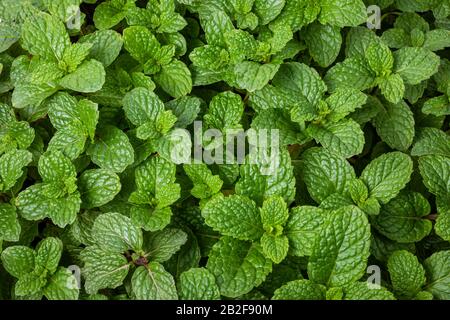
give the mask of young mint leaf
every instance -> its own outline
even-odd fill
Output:
[[[82,175],[79,177],[78,184],[82,201],[82,205],[87,208],[99,207],[111,201],[119,192],[121,188],[120,178],[114,173],[110,171],[102,169],[85,170]]]
[[[438,155],[430,155],[419,158],[419,169],[425,185],[432,194],[439,195],[447,195],[450,191],[450,184],[449,180],[450,172],[450,159],[446,157]]]
[[[308,262],[308,275],[312,281],[323,284],[327,286],[342,286],[347,285],[361,278],[365,271],[367,259],[369,255],[370,239],[370,228],[366,217],[362,211],[355,207],[348,206],[337,210],[327,215],[326,219],[315,241],[311,255]]]
[[[278,264],[286,258],[289,248],[289,241],[286,235],[275,235],[267,233],[264,233],[261,238],[261,245],[264,255],[274,262]]]
[[[405,186],[409,182],[413,167],[412,159],[407,155],[399,152],[392,152],[384,154],[373,160],[363,171],[361,175],[361,180],[367,185],[369,192],[369,196],[378,199],[381,203],[386,203],[397,195]]]
[[[354,282],[345,288],[344,293],[345,293],[344,300],[395,300],[395,296],[389,291],[385,287],[374,288],[370,287],[368,282]]]
[[[106,251],[97,246],[89,246],[81,252],[80,256],[84,264],[83,273],[86,278],[84,286],[87,293],[92,294],[96,293],[99,289],[109,288],[113,289],[121,285],[128,273],[130,266],[126,258],[122,254]]]
[[[203,164],[185,164],[183,168],[188,177],[192,180],[194,186],[191,191],[191,194],[195,197],[199,199],[206,199],[218,193],[222,189],[223,182],[218,175],[213,175],[207,165]]]
[[[303,166],[302,177],[308,189],[308,191],[311,196],[318,204],[334,193],[345,193],[347,190],[348,184],[355,176],[354,170],[348,162],[342,157],[334,153],[331,153],[322,148],[311,148],[302,155],[302,160]]]
[[[429,203],[420,193],[412,192],[405,193],[402,193],[381,208],[379,216],[374,217],[372,225],[382,234],[391,239],[402,243],[409,242],[416,242],[421,240],[431,232],[432,226],[432,222],[424,218],[431,212]]]
[[[32,155],[29,151],[25,150],[12,150],[0,156],[0,190],[8,190],[12,188],[18,179],[22,176],[24,172],[23,168],[27,166],[32,160]]]
[[[78,282],[72,272],[65,268],[60,267],[52,276],[49,281],[47,286],[44,288],[43,293],[47,299],[52,300],[78,300],[79,296]]]
[[[327,24],[314,23],[309,25],[305,31],[305,40],[310,54],[320,67],[327,67],[335,61],[340,51],[342,40],[340,28],[335,26],[331,26]]]
[[[401,103],[395,104],[389,103],[384,105],[385,109],[378,113],[377,117],[374,118],[373,123],[377,131],[377,133],[384,142],[394,149],[405,152],[412,144],[415,134],[415,120],[412,112],[406,103],[402,101]]]
[[[272,298],[274,300],[318,300],[325,299],[326,289],[325,287],[319,284],[314,283],[309,280],[302,280],[297,280],[291,281],[287,283],[283,286],[275,290],[274,294]]]
[[[257,240],[262,236],[263,232],[261,217],[255,203],[250,199],[246,197],[238,195],[233,195],[228,197],[224,197],[218,196],[208,201],[202,210],[202,215],[205,219],[205,222],[215,230],[220,232],[221,234],[233,237],[242,240]]]
[[[131,219],[119,213],[106,213],[101,215],[96,219],[92,228],[92,235],[95,242],[101,249],[107,252],[118,253],[122,253],[128,250],[132,249],[135,251],[141,250],[143,243],[143,237],[142,232],[139,228],[132,224]]]
[[[192,83],[191,72],[184,63],[178,60],[174,60],[168,64],[161,67],[161,72],[155,75],[155,82],[167,93],[171,96],[175,98],[179,98],[187,95],[191,92],[192,88]]]
[[[394,66],[394,71],[400,75],[406,83],[414,85],[420,83],[420,82],[429,78],[438,71],[439,63],[439,57],[430,51],[422,48],[411,48],[407,47],[397,50],[394,54],[395,63]]]
[[[182,273],[178,282],[178,290],[180,299],[185,300],[220,300],[220,294],[219,289],[216,283],[215,278],[207,269],[203,268],[192,268],[187,271]]]
[[[31,249],[25,246],[12,246],[5,249],[1,254],[1,258],[2,264],[8,273],[17,278],[21,278],[27,274],[31,273],[35,267],[35,261],[36,253]]]
[[[134,162],[134,151],[132,146],[130,143],[128,138],[125,133],[118,128],[113,126],[106,126],[98,129],[96,141],[88,147],[86,153],[91,156],[92,161],[103,169],[111,170],[118,173],[122,172],[130,165]]]
[[[250,292],[253,288],[258,286],[264,281],[266,277],[272,270],[272,263],[263,253],[260,244],[242,241],[225,236],[220,239],[213,247],[210,252],[206,268],[215,276],[217,285],[219,286],[221,295],[228,297],[236,297]]]
[[[425,274],[425,270],[419,262],[416,256],[406,251],[403,250],[394,252],[389,258],[388,263],[388,268],[391,280],[395,293],[400,297],[412,298],[419,292],[426,281]]]
[[[152,262],[145,266],[141,266],[136,269],[131,280],[132,288],[134,294],[138,300],[177,300],[178,298],[174,280],[171,274],[166,271],[162,265],[156,262]]]
[[[431,292],[436,298],[445,300],[449,299],[450,295],[449,285],[450,265],[449,261],[450,259],[450,251],[440,251],[435,253],[428,258],[424,262],[424,267],[426,271],[427,282],[425,290]]]
[[[310,206],[300,206],[292,209],[288,220],[284,229],[284,233],[287,237],[289,241],[289,253],[295,256],[309,256],[312,254],[313,248],[321,228],[325,220],[327,212],[319,208]]]

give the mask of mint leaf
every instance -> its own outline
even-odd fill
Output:
[[[219,286],[221,295],[228,297],[236,297],[249,292],[263,282],[272,269],[272,264],[270,260],[263,255],[261,247],[257,244],[253,244],[228,237],[222,237],[213,247],[210,253],[206,268],[215,276],[217,285]]]
[[[426,281],[425,274],[425,270],[419,262],[416,256],[406,251],[396,251],[389,257],[388,264],[388,268],[391,280],[395,293],[401,297],[407,297],[412,298],[419,292]]]
[[[111,201],[119,193],[121,186],[119,177],[114,173],[110,171],[102,169],[85,170],[80,177],[78,183],[83,206],[87,208],[99,207]]]
[[[435,253],[428,258],[424,262],[424,267],[426,271],[427,283],[425,289],[430,292],[439,299],[448,299],[450,294],[449,289],[449,276],[450,272],[449,267],[450,251],[440,251]]]
[[[208,201],[202,210],[202,215],[205,219],[205,222],[215,230],[220,232],[224,235],[231,236],[237,239],[244,240],[255,240],[261,237],[263,232],[260,214],[254,202],[246,197],[237,195],[233,195],[228,197],[217,197]]]
[[[162,265],[156,262],[152,262],[145,266],[138,267],[134,273],[131,280],[132,288],[134,294],[138,300],[175,300],[178,298],[173,277],[166,271]]]
[[[316,284],[309,280],[299,280],[291,281],[276,290],[272,298],[274,300],[320,300],[325,298],[326,288],[320,284]]]
[[[191,268],[191,269],[181,274],[178,284],[180,299],[185,300],[216,300],[220,299],[220,294],[219,289],[215,281],[215,277],[206,269],[202,268]]]
[[[409,181],[412,171],[412,161],[408,155],[398,152],[393,152],[384,154],[372,161],[363,171],[361,175],[361,180],[365,183],[369,190],[369,196],[376,198],[383,203],[386,203],[397,195],[400,190],[402,190]]]
[[[369,255],[370,239],[370,233],[369,224],[363,212],[355,207],[348,206],[337,210],[328,215],[317,237],[310,257],[308,263],[308,275],[312,281],[329,286],[342,286],[347,285],[361,278],[365,271],[367,259]]]

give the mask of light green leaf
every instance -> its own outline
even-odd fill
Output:
[[[91,156],[92,161],[103,169],[107,169],[116,172],[122,172],[130,165],[134,162],[134,151],[132,146],[130,143],[128,138],[124,132],[113,126],[108,125],[97,130],[97,138],[94,144],[89,146],[86,153]]]
[[[57,238],[51,237],[46,238],[39,243],[36,250],[36,255],[35,260],[36,270],[47,270],[51,274],[55,273],[57,269],[62,255],[63,249],[63,244],[61,240]]]
[[[394,291],[400,297],[412,298],[419,292],[426,281],[425,274],[425,270],[419,262],[416,256],[406,251],[403,250],[399,251],[395,251],[389,258],[387,266]]]
[[[207,264],[207,269],[215,276],[217,285],[219,286],[221,295],[228,297],[236,297],[250,292],[253,288],[258,286],[264,281],[266,277],[272,270],[272,264],[270,260],[265,257],[260,246],[254,243],[242,241],[228,237],[222,237],[213,247],[210,252]]]
[[[78,284],[77,280],[73,274],[68,269],[60,267],[56,272],[48,281],[48,283],[44,289],[43,292],[47,299],[52,300],[78,300],[79,294]]]
[[[309,280],[302,280],[297,280],[291,281],[274,291],[273,300],[325,300],[326,289],[324,286],[315,283]]]
[[[364,213],[356,207],[352,206],[348,206],[337,210],[327,215],[326,219],[316,239],[313,250],[308,262],[308,273],[310,280],[330,286],[345,286],[361,278],[365,272],[367,261],[369,255],[370,239],[370,226]]]
[[[425,290],[431,292],[435,297],[439,299],[446,300],[450,299],[450,251],[449,250],[445,251],[441,251],[435,253],[425,260],[423,265],[426,271],[427,282]]]
[[[130,218],[118,213],[106,213],[101,215],[96,219],[92,228],[92,235],[95,242],[101,249],[107,252],[121,253],[131,249],[135,251],[141,250],[143,243],[143,238],[142,231],[131,222]]]
[[[328,24],[340,27],[351,26],[356,26],[363,23],[367,21],[367,13],[366,8],[362,0],[328,0],[320,4],[322,9],[320,14],[319,21],[323,24]]]
[[[355,282],[350,285],[346,287],[344,291],[345,293],[344,300],[395,300],[394,295],[385,288],[383,287],[376,288],[370,287],[368,282]]]
[[[223,182],[218,175],[213,175],[209,169],[206,164],[186,164],[182,167],[189,178],[190,178],[194,185],[190,193],[195,197],[199,199],[206,199],[212,196],[220,191],[222,187]]]
[[[381,203],[386,203],[397,195],[405,186],[409,182],[413,167],[412,159],[407,155],[400,152],[391,152],[382,155],[370,162],[363,171],[361,175],[361,180],[367,185],[369,192],[369,196],[378,199]]]
[[[385,104],[385,109],[378,113],[377,117],[374,119],[373,123],[377,131],[377,133],[384,142],[394,149],[405,152],[411,145],[413,141],[415,133],[415,120],[412,112],[406,103],[402,101],[401,103],[395,104],[389,103]]]
[[[295,256],[309,256],[312,254],[313,248],[320,231],[320,229],[324,222],[327,214],[325,211],[319,208],[310,206],[300,206],[292,209],[289,218],[285,227],[284,234],[289,238],[289,253]]]
[[[364,139],[364,134],[359,124],[350,118],[336,123],[330,123],[322,126],[313,124],[308,127],[309,134],[326,149],[332,152],[347,158],[360,154],[363,150],[365,140]]]
[[[322,148],[310,148],[302,156],[302,176],[305,183],[311,196],[318,204],[334,193],[345,194],[348,189],[348,183],[356,177],[353,167],[342,157],[334,153],[332,153]]]
[[[178,288],[180,299],[185,300],[220,300],[220,292],[218,287],[215,281],[214,275],[210,273],[207,269],[201,268],[192,268],[187,271],[183,272],[180,277],[178,284]]]
[[[145,266],[141,266],[136,269],[131,280],[132,289],[134,294],[138,300],[177,300],[178,298],[174,280],[171,274],[166,271],[162,265],[156,262],[152,262]]]
[[[205,222],[215,230],[220,232],[224,235],[231,236],[237,239],[244,240],[255,240],[260,238],[263,233],[263,230],[260,215],[255,203],[247,197],[238,195],[233,195],[228,197],[216,197],[208,201],[202,210],[202,216],[205,218]]]
[[[122,254],[105,251],[101,248],[96,246],[89,246],[81,252],[81,258],[84,262],[84,267],[82,270],[86,280],[84,285],[85,289],[88,294],[95,294],[99,289],[109,288],[113,289],[121,285],[128,273],[130,265]]]
[[[170,95],[175,98],[179,98],[184,96],[190,93],[192,89],[192,82],[191,73],[187,67],[183,62],[174,59],[171,63],[162,66],[160,73],[156,74],[154,80],[164,91]]]
[[[440,60],[439,56],[424,48],[419,48],[405,47],[407,48],[402,48],[394,52],[394,56],[395,62],[394,67],[394,71],[400,75],[406,83],[414,85],[420,83],[420,82],[429,78],[438,71]]]
[[[92,93],[100,90],[105,82],[105,71],[103,65],[96,60],[92,59],[86,61],[77,68],[74,72],[67,75],[60,80],[59,83],[64,88],[79,92],[86,93]]]
[[[445,196],[450,193],[450,158],[438,155],[431,155],[419,158],[419,169],[425,185],[432,194]]]
[[[21,226],[17,218],[16,208],[6,203],[0,203],[0,241],[2,240],[14,242],[18,241],[21,233]]]
[[[30,273],[34,270],[35,266],[35,259],[36,255],[33,249],[23,246],[11,246],[3,250],[1,254],[1,258],[2,264],[6,271],[13,276],[17,278],[20,278]]]
[[[274,64],[260,64],[256,62],[250,61],[245,61],[236,65],[234,69],[237,84],[241,89],[245,89],[249,92],[253,92],[257,90],[261,90],[272,79],[279,69],[279,66]]]
[[[340,51],[342,43],[342,38],[339,27],[333,26],[327,24],[313,23],[307,27],[303,36],[310,54],[317,63],[320,66],[325,68],[332,64],[336,59]]]
[[[382,207],[378,216],[374,217],[372,225],[382,234],[392,240],[403,243],[413,242],[417,242],[421,240],[431,232],[432,226],[432,222],[424,218],[431,210],[428,201],[419,193],[411,192],[401,194]]]
[[[84,171],[80,177],[79,176],[78,184],[82,201],[82,206],[86,208],[100,207],[114,199],[121,189],[120,178],[114,173],[104,169],[93,169]]]
[[[273,262],[278,264],[286,258],[289,248],[289,242],[288,238],[284,235],[276,235],[265,233],[261,238],[261,245],[264,255],[273,261]]]
[[[29,151],[25,150],[16,150],[14,149],[0,156],[0,190],[8,190],[12,188],[18,179],[22,176],[24,172],[23,168],[27,166],[32,160],[32,155]]]

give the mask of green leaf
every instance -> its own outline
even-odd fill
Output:
[[[62,255],[63,249],[63,244],[61,240],[57,238],[49,237],[41,241],[37,247],[35,260],[36,270],[47,270],[51,274],[55,273],[57,269]]]
[[[99,207],[111,201],[118,194],[121,189],[120,179],[116,174],[110,171],[102,169],[85,170],[79,178],[78,183],[83,207],[88,208]]]
[[[239,124],[241,120],[244,110],[244,105],[240,96],[234,93],[227,91],[228,92],[223,92],[213,97],[209,106],[208,113],[203,117],[207,125],[211,128],[222,130],[236,128],[240,126]]]
[[[4,203],[0,203],[0,241],[3,240],[14,242],[18,241],[21,233],[21,226],[17,218],[16,208],[11,205]]]
[[[274,291],[273,300],[321,300],[325,299],[326,289],[325,287],[319,284],[314,283],[309,280],[297,280],[291,281]]]
[[[35,266],[35,259],[36,255],[33,249],[23,246],[11,246],[3,250],[1,254],[1,258],[2,264],[6,271],[13,276],[17,278],[20,278],[30,273],[34,270]]]
[[[286,235],[276,235],[265,233],[261,238],[261,245],[264,255],[273,261],[273,262],[278,264],[286,258],[289,248],[289,241]]]
[[[50,218],[55,224],[62,228],[74,222],[79,211],[81,202],[79,193],[78,192],[60,197],[61,195],[61,185],[56,183],[50,184],[41,183],[33,185],[20,193],[16,199],[15,204],[19,211],[22,217],[28,220],[35,221],[43,219],[46,217]]]
[[[311,196],[318,204],[334,193],[344,194],[348,189],[348,183],[356,177],[354,170],[350,164],[342,157],[334,153],[332,153],[322,148],[311,148],[302,154],[302,176],[305,183]]]
[[[66,31],[64,24],[57,18],[48,14],[42,12],[40,13],[31,15],[25,22],[22,28],[22,33],[21,37],[22,41],[22,46],[32,54],[41,57],[45,60],[53,61],[57,62],[62,60],[64,52],[70,45],[70,38]]]
[[[367,185],[369,192],[369,196],[378,199],[381,203],[386,203],[397,195],[405,186],[409,182],[413,167],[412,159],[407,155],[400,152],[391,152],[382,155],[370,162],[363,171],[361,175],[361,180]]]
[[[327,115],[327,119],[332,122],[336,122],[345,118],[349,114],[353,112],[357,109],[362,107],[367,101],[367,96],[363,93],[357,90],[349,88],[340,88],[332,94],[325,100],[331,112]]]
[[[272,79],[279,69],[279,66],[274,64],[260,64],[256,62],[250,61],[245,61],[236,65],[234,69],[234,73],[236,78],[236,82],[239,88],[247,90],[249,92],[253,92],[262,89]]]
[[[366,8],[362,0],[329,0],[321,3],[321,11],[320,15],[319,20],[322,24],[328,24],[340,27],[351,26],[356,26],[363,23],[367,20],[367,13]]]
[[[405,85],[402,78],[399,74],[390,74],[387,78],[383,78],[379,84],[380,89],[382,94],[389,102],[394,103],[399,103],[405,94]]]
[[[98,61],[102,63],[106,68],[113,63],[119,55],[123,45],[123,41],[122,36],[118,33],[112,30],[100,30],[79,38],[79,43],[87,43],[92,45],[90,49],[89,57]]]
[[[147,63],[151,59],[155,59],[156,53],[160,48],[160,44],[155,36],[146,27],[140,26],[132,26],[125,29],[123,33],[124,46],[126,50],[130,53],[130,55],[140,63],[143,64]]]
[[[414,85],[420,83],[420,82],[429,78],[438,71],[440,59],[437,55],[426,49],[422,48],[405,47],[398,50],[394,53],[395,64],[394,65],[394,71],[400,75],[406,83]]]
[[[325,68],[331,65],[336,59],[340,51],[342,43],[342,38],[339,27],[328,25],[327,24],[313,23],[308,26],[304,34],[304,38],[310,54],[317,63],[320,66]]]
[[[423,44],[423,47],[432,51],[438,51],[450,46],[450,33],[448,30],[442,29],[436,29],[430,31],[425,34],[425,40]]]
[[[32,160],[32,155],[29,151],[23,150],[11,150],[0,157],[0,190],[8,190],[12,188],[15,184],[18,179],[22,176],[24,172],[23,168],[27,166]]]
[[[402,250],[403,251],[395,251],[389,258],[387,266],[394,291],[400,297],[412,298],[419,292],[426,281],[425,274],[425,270],[419,262],[416,256],[406,251]]]
[[[60,152],[59,151],[45,152],[39,159],[38,167],[40,176],[41,176],[44,182],[54,182],[63,181],[69,178],[75,178],[76,174],[75,168],[71,161]]]
[[[303,95],[313,105],[317,105],[322,97],[327,88],[325,84],[316,70],[304,64],[295,62],[290,62],[282,65],[280,67],[272,82],[274,86]]]
[[[394,64],[394,59],[392,54],[388,46],[383,43],[384,42],[377,42],[373,43],[368,46],[365,52],[365,58],[370,68],[375,74],[378,77],[384,77],[390,75]]]
[[[149,235],[145,240],[145,250],[149,258],[153,261],[162,263],[170,259],[175,253],[179,251],[181,247],[185,244],[188,238],[186,233],[179,229],[169,228],[165,228],[164,230],[158,231]]]
[[[349,158],[362,152],[364,145],[364,134],[360,127],[360,125],[353,120],[349,119],[335,123],[327,124],[322,126],[316,125],[311,125],[308,129],[311,136],[325,148],[331,152],[336,153],[346,158]]]
[[[373,123],[377,131],[377,133],[384,142],[393,149],[405,152],[412,144],[415,134],[415,122],[413,114],[407,104],[403,101],[397,104],[387,103],[383,111],[379,112]]]
[[[395,300],[394,295],[385,288],[383,287],[376,288],[370,287],[368,282],[354,282],[345,288],[345,295],[344,300]]]
[[[178,284],[178,289],[179,295],[181,300],[220,300],[220,292],[218,287],[216,283],[214,275],[210,273],[207,269],[201,268],[192,268],[187,271],[183,272],[180,277]]]
[[[336,91],[335,90],[340,87],[351,87],[358,90],[364,90],[373,87],[375,84],[375,75],[373,72],[362,58],[354,57],[346,59],[342,62],[335,64],[326,74],[324,80],[330,92]]]
[[[424,217],[430,214],[430,206],[428,202],[420,193],[413,192],[403,193],[398,196],[382,207],[378,216],[374,217],[373,226],[382,234],[392,240],[403,243],[413,242],[417,242],[421,240],[431,232],[432,226],[432,222],[424,218]]]
[[[263,255],[261,246],[254,243],[242,241],[228,237],[222,237],[213,247],[210,252],[207,264],[207,269],[215,276],[217,285],[219,286],[221,295],[233,298],[250,292],[253,288],[258,286],[264,281],[266,277],[272,270],[272,264],[270,260]]]
[[[182,167],[189,178],[190,178],[194,185],[190,193],[195,197],[199,199],[206,199],[212,196],[220,191],[222,187],[223,182],[218,175],[213,175],[209,169],[206,164],[192,164],[188,165],[186,164]]]
[[[425,260],[423,265],[426,271],[427,281],[426,285],[425,290],[431,292],[436,298],[444,300],[448,300],[450,296],[450,288],[449,284],[450,280],[450,251],[441,251],[435,253]]]
[[[132,146],[130,143],[128,138],[125,133],[116,127],[108,125],[97,130],[97,137],[94,144],[90,145],[87,150],[86,153],[91,156],[92,162],[93,162],[103,169],[110,170],[117,173],[123,172],[126,168],[134,162],[134,151]]]
[[[36,295],[41,293],[42,288],[46,285],[47,281],[45,274],[40,274],[33,272],[23,276],[17,281],[15,285],[14,290],[15,295],[20,296]]]
[[[337,210],[327,215],[326,219],[316,239],[313,250],[308,262],[308,274],[310,279],[315,282],[330,286],[345,286],[361,278],[365,271],[369,254],[370,240],[370,226],[364,213],[356,207],[348,206]]]
[[[162,265],[156,262],[152,262],[145,266],[141,266],[136,269],[131,280],[132,289],[134,294],[138,300],[177,300],[178,298],[174,280],[171,274],[166,271]]]
[[[289,253],[295,256],[309,256],[312,254],[314,245],[319,234],[321,226],[323,225],[327,213],[323,210],[319,208],[310,206],[300,206],[292,209],[284,230],[284,233],[289,240]]]
[[[131,219],[119,213],[106,213],[101,215],[96,219],[92,228],[92,234],[94,242],[103,250],[107,252],[121,253],[131,249],[135,251],[141,250],[143,243],[143,237],[142,232],[139,228],[132,224]]]
[[[432,194],[439,195],[446,195],[450,193],[450,158],[438,155],[430,155],[419,158],[419,169],[425,185]]]
[[[263,232],[262,224],[260,215],[255,203],[247,197],[238,195],[234,195],[227,197],[216,197],[208,201],[202,210],[202,215],[205,219],[205,222],[215,230],[220,232],[224,235],[231,236],[237,239],[244,240],[254,240],[258,239],[262,236]]]
[[[288,205],[293,201],[295,193],[295,181],[290,156],[287,150],[283,149],[279,150],[275,148],[258,150],[254,149],[255,153],[247,158],[246,163],[240,166],[240,178],[235,187],[236,194],[248,196],[259,204],[262,204],[264,197],[277,195],[282,197]]]
[[[95,9],[93,19],[95,26],[100,30],[112,28],[119,23],[124,19],[127,13],[127,8],[132,6],[129,5],[134,3],[133,1],[117,0],[112,0],[99,4]]]
[[[92,59],[81,64],[74,72],[67,75],[60,80],[59,83],[64,88],[79,92],[86,93],[92,93],[100,90],[103,86],[105,82],[105,71],[103,65],[96,60]]]
[[[125,95],[123,102],[124,110],[127,117],[135,126],[140,126],[149,121],[155,121],[164,110],[164,105],[163,103],[154,92],[144,88],[136,88]]]
[[[68,269],[60,267],[56,272],[48,281],[48,285],[44,288],[43,293],[48,300],[78,300],[79,294],[78,283],[76,279],[72,273]]]
[[[261,220],[266,231],[270,233],[273,228],[284,225],[289,217],[289,212],[286,204],[282,197],[278,196],[272,196],[264,200],[262,208],[260,210]]]
[[[105,251],[101,248],[97,246],[89,246],[81,252],[81,258],[84,262],[84,267],[82,271],[85,276],[85,281],[84,288],[88,294],[95,294],[99,289],[109,288],[113,289],[121,285],[128,273],[130,265],[122,254]]]
[[[179,98],[184,96],[190,93],[192,89],[192,80],[190,71],[184,63],[177,60],[175,60],[170,63],[161,67],[161,72],[155,76],[155,82],[167,93],[171,96],[175,98]]]
[[[253,10],[258,17],[260,25],[265,25],[273,20],[280,14],[282,10],[285,5],[286,0],[255,0]]]

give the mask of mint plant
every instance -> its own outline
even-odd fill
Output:
[[[327,300],[450,300],[450,61],[450,1],[425,0],[83,0],[1,0],[0,5],[0,299],[95,300],[218,300],[222,299]],[[382,15],[370,17],[369,6],[377,5]]]

